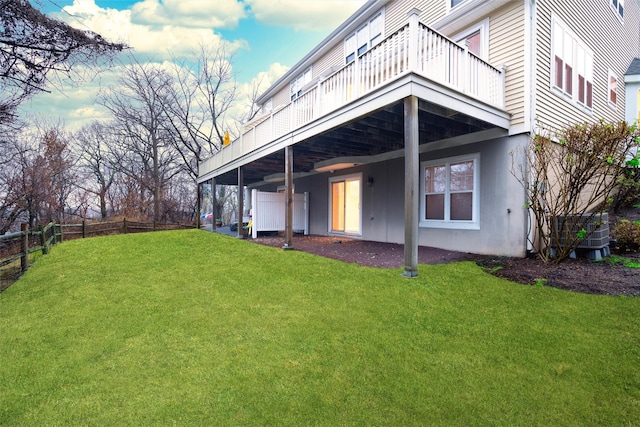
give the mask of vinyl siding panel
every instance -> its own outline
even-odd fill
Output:
[[[287,86],[282,89],[275,95],[273,97],[273,103],[272,103],[274,108],[278,107],[282,105],[287,104],[291,101],[290,98],[290,90],[289,86]]]
[[[536,70],[535,74],[536,88],[536,109],[535,113],[540,125],[547,127],[561,127],[569,123],[598,120],[602,118],[609,121],[624,120],[624,74],[632,59],[640,53],[639,29],[640,25],[640,11],[637,1],[625,1],[625,11],[624,22],[620,22],[607,0],[583,0],[578,7],[574,2],[560,2],[548,0],[539,0],[536,7]],[[593,52],[593,107],[591,112],[580,108],[551,89],[551,34],[552,16],[559,17],[580,40],[586,46]],[[608,74],[610,68],[618,78],[617,107],[612,109],[608,103]]]
[[[315,79],[326,71],[333,67],[344,65],[344,51],[343,40],[334,43],[334,46],[324,55],[312,64],[312,79]],[[273,105],[277,106],[291,102],[290,101],[290,90],[288,85],[281,89],[273,98]]]
[[[324,55],[318,60],[313,64],[312,71],[312,76],[314,79],[321,75],[326,71],[334,67],[344,66],[345,62],[344,52],[344,48],[343,41],[335,45],[331,50],[331,51]]]
[[[420,21],[428,25],[445,15],[447,11],[447,0],[421,0],[417,1],[407,0],[399,0],[389,3],[386,7],[386,19],[385,30],[387,35],[391,34],[399,29],[407,23],[408,12],[415,8],[421,11],[420,16]]]
[[[489,63],[497,66],[502,65],[506,66],[505,89],[505,109],[512,115],[511,126],[524,125],[525,91],[530,89],[524,87],[524,72],[525,68],[524,47],[525,40],[524,27],[524,5],[520,2],[516,2],[491,14],[489,25]]]

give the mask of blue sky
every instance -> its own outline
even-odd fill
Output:
[[[222,44],[235,53],[231,64],[241,89],[248,90],[253,80],[261,77],[267,85],[277,79],[363,4],[366,0],[38,0],[45,13],[79,28],[91,29],[114,41],[124,41],[132,47],[134,55],[143,61],[151,60],[161,62],[173,56],[184,56],[196,50],[201,43],[211,47]],[[105,86],[115,79],[115,74],[104,73],[101,78],[79,86],[69,87],[38,96],[24,108],[49,116],[53,120],[61,120],[69,127],[76,128],[95,118],[104,117],[106,113],[93,102],[100,85]]]

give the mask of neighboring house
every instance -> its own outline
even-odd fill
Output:
[[[246,125],[245,134],[200,165],[199,183],[234,184],[266,192],[284,188],[286,201],[292,200],[294,193],[307,193],[308,230],[311,234],[348,236],[370,240],[405,244],[405,276],[417,275],[417,245],[484,254],[524,256],[527,250],[528,216],[525,210],[525,192],[512,173],[512,151],[525,146],[538,126],[557,127],[578,121],[625,120],[625,74],[634,58],[640,56],[640,9],[637,0],[596,0],[569,1],[545,0],[370,0],[261,96],[262,115]],[[293,225],[286,225],[285,246],[290,245]],[[282,209],[282,215],[292,224],[292,209]]]
[[[640,58],[635,58],[631,63],[624,76],[626,99],[625,109],[626,113],[626,121],[629,123],[633,123],[640,122]]]

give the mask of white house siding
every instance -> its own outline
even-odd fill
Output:
[[[524,6],[523,2],[514,2],[492,13],[489,23],[489,63],[506,66],[505,87],[505,108],[511,115],[511,128],[521,128],[524,124],[525,98],[525,92],[532,88],[525,88],[525,59]]]
[[[547,127],[561,127],[571,123],[597,120],[601,118],[608,120],[623,120],[625,100],[624,87],[624,74],[632,59],[640,53],[639,43],[640,11],[637,1],[625,1],[624,22],[620,22],[615,13],[611,8],[609,0],[583,0],[579,2],[568,1],[540,0],[536,2],[536,66],[535,70],[536,92],[536,105],[534,115],[538,120],[539,125]],[[551,23],[552,15],[559,17],[593,53],[593,112],[587,112],[554,93],[551,89]],[[610,68],[618,78],[617,109],[612,109],[608,104],[608,72]]]
[[[287,85],[288,86],[284,87],[274,95],[272,99],[273,99],[272,105],[275,107],[279,107],[280,106],[285,105],[291,102],[290,87]]]
[[[340,41],[328,52],[320,58],[313,64],[312,71],[312,76],[314,79],[321,75],[333,67],[340,67],[345,64],[344,47],[343,41]]]
[[[407,23],[408,12],[414,9],[418,9],[421,13],[419,18],[422,23],[429,25],[446,14],[447,8],[446,9],[447,0],[397,0],[387,4],[385,10],[385,31],[388,36],[399,29]]]

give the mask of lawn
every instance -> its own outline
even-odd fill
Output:
[[[546,287],[518,285],[486,274],[474,264],[420,265],[418,279],[402,278],[400,269],[384,270],[343,263],[295,251],[285,251],[198,230],[187,230],[94,238],[63,243],[38,260],[25,276],[0,296],[0,426],[84,425],[178,426],[259,425],[297,426],[430,425],[540,425],[637,425],[640,415],[640,299],[578,294]]]

